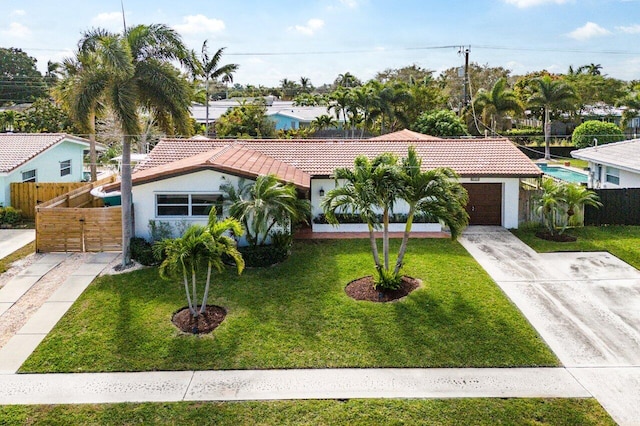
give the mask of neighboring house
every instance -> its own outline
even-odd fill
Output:
[[[324,195],[336,185],[331,173],[338,167],[352,167],[355,157],[362,153],[372,158],[383,152],[394,152],[400,157],[405,157],[409,146],[414,146],[423,161],[423,169],[450,167],[457,172],[470,197],[468,208],[472,224],[485,225],[499,225],[509,228],[518,228],[520,179],[542,176],[540,170],[507,139],[429,139],[402,140],[259,140],[163,139],[153,149],[146,160],[138,165],[132,177],[135,224],[135,235],[149,238],[149,220],[168,222],[178,225],[206,221],[207,206],[221,204],[223,194],[219,187],[224,183],[236,184],[240,178],[253,179],[257,176],[273,173],[283,181],[295,183],[301,196],[311,201],[313,218],[322,213],[321,202]],[[119,184],[111,184],[105,191],[118,189]]]
[[[64,134],[24,134],[2,133],[0,137],[0,206],[10,206],[10,184],[14,182],[79,182],[83,180],[83,153],[89,146],[89,141],[81,138]]]
[[[600,188],[606,189],[619,188],[640,188],[640,139],[629,140],[571,151],[571,155],[575,158],[587,161],[589,164],[589,170],[588,187],[597,189]]]
[[[267,110],[266,114],[276,125],[275,130],[283,130],[298,129],[302,127],[309,127],[316,118],[322,115],[336,116],[328,111],[326,106],[295,106],[293,101],[283,101],[275,100],[271,97],[265,98]],[[251,103],[256,98],[243,98],[241,99],[230,99],[210,102],[209,107],[209,119],[210,125],[214,123],[227,111],[231,108],[240,106],[242,102]],[[191,116],[200,124],[206,123],[206,105],[193,104],[191,108]],[[341,119],[337,123],[341,123],[345,120]]]

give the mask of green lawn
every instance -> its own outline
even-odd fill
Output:
[[[295,368],[360,367],[477,367],[558,366],[558,361],[532,328],[475,261],[458,243],[440,239],[411,240],[405,273],[424,280],[424,286],[400,302],[382,304],[352,300],[342,291],[349,281],[371,273],[373,268],[367,240],[348,240],[296,242],[293,256],[282,264],[271,268],[246,270],[240,278],[230,270],[218,277],[209,301],[228,309],[227,319],[210,336],[180,335],[170,322],[171,313],[186,305],[182,285],[159,280],[156,268],[115,276],[101,277],[92,284],[21,368],[20,372],[61,372]]]
[[[402,400],[348,400],[244,402],[234,403],[162,403],[50,406],[18,406],[0,407],[0,423],[4,425],[40,424],[57,425],[80,424],[112,425],[116,424],[229,425],[393,425],[411,424],[432,425],[546,425],[616,425],[596,401],[592,399],[497,399]]]
[[[570,251],[607,251],[640,270],[640,226],[589,226],[580,228],[568,229],[566,233],[577,237],[577,241],[572,243],[560,243],[548,241],[535,237],[535,230],[528,228],[512,231],[515,235],[535,250],[539,252]]]
[[[0,259],[0,274],[6,272],[10,267],[12,263],[25,257],[35,252],[35,242],[32,242],[11,254],[5,257]]]

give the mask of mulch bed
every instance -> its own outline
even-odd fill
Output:
[[[387,302],[397,300],[406,296],[421,286],[421,281],[412,277],[404,276],[403,275],[401,287],[397,290],[381,292],[373,288],[374,282],[373,276],[367,276],[355,280],[349,283],[345,288],[345,293],[352,298],[356,300],[362,300],[374,302]]]
[[[172,321],[175,326],[183,332],[193,334],[206,334],[212,332],[224,319],[226,315],[226,310],[220,306],[212,305],[207,305],[204,313],[195,318],[190,314],[188,307],[182,308],[173,314]]]
[[[559,242],[575,242],[577,239],[577,237],[565,234],[551,234],[547,231],[540,231],[535,233],[536,237],[550,241]]]

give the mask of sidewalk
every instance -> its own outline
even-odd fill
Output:
[[[468,398],[487,397],[510,398],[545,397],[587,398],[591,396],[568,371],[562,368],[547,368],[469,369],[344,369],[282,370],[201,371],[74,374],[33,374],[0,376],[0,404],[56,404],[89,403],[204,401],[281,400],[298,399],[383,398]]]
[[[0,229],[0,259],[4,258],[35,240],[35,229]]]
[[[89,254],[85,264],[66,278],[64,282],[24,325],[0,350],[0,375],[14,374],[67,311],[79,296],[104,268],[117,257],[118,253],[96,253]],[[47,253],[43,257],[15,276],[0,290],[0,316],[11,308],[25,293],[48,273],[66,259],[68,255],[64,253]]]

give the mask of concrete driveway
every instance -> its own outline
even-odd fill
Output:
[[[0,229],[0,259],[5,257],[26,245],[35,240],[35,230],[31,229]]]
[[[640,272],[607,252],[582,252],[538,254],[505,229],[494,227],[470,227],[462,235],[460,242],[491,276],[527,318],[569,371],[591,392],[620,424],[640,424]]]

